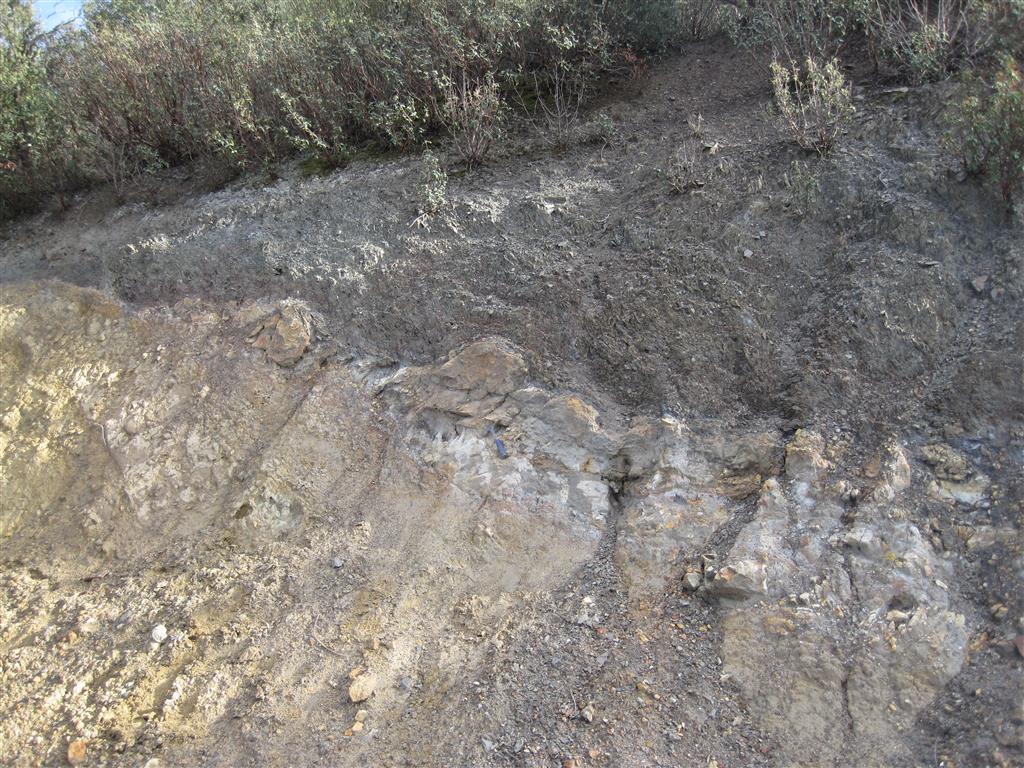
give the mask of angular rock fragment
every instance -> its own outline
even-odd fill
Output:
[[[350,685],[348,689],[348,695],[352,703],[359,703],[365,701],[373,695],[376,687],[376,677],[369,673],[363,673],[356,677]]]
[[[269,317],[264,320],[254,336],[253,345],[257,348],[265,351],[269,359],[283,367],[292,367],[300,360],[311,343],[312,335],[312,325],[309,311],[297,303],[285,303]]]
[[[964,455],[946,444],[937,443],[925,446],[921,450],[922,458],[932,469],[936,477],[941,480],[964,481],[971,473],[971,465]]]

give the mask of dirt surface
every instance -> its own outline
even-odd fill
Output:
[[[856,126],[830,160],[798,154],[771,121],[766,77],[750,59],[710,42],[614,88],[599,106],[615,127],[607,136],[588,123],[577,146],[555,153],[529,132],[516,136],[486,168],[450,176],[449,210],[416,224],[419,159],[362,160],[325,178],[242,179],[205,195],[183,169],[117,207],[101,191],[0,232],[0,456],[3,466],[0,626],[0,763],[9,765],[214,766],[1007,766],[1024,764],[1024,275],[1024,232],[975,181],[962,181],[936,141],[945,85],[893,91],[867,80],[858,84]],[[690,145],[705,162],[700,187],[675,195],[670,181],[673,152]]]

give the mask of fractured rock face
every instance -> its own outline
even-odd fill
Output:
[[[253,345],[258,349],[265,350],[268,358],[282,367],[290,367],[298,363],[310,345],[312,338],[312,327],[310,314],[308,309],[296,302],[287,302],[262,322],[254,335]]]
[[[947,611],[920,608],[906,625],[895,631],[886,631],[857,656],[848,678],[848,704],[856,745],[865,755],[870,755],[869,744],[893,741],[914,722],[915,718],[961,669],[967,652],[967,634],[964,617]],[[863,758],[873,765],[885,765],[884,757]]]
[[[823,439],[819,434],[806,430],[800,429],[786,446],[785,451],[785,470],[788,477],[796,481],[812,482],[818,479],[824,471],[828,469],[829,463],[825,457],[825,444]]]
[[[928,486],[929,495],[938,500],[951,503],[957,503],[969,506],[979,503],[985,498],[990,482],[988,476],[976,471],[967,457],[946,444],[937,443],[921,448],[922,459],[931,469],[935,479]]]
[[[781,454],[778,435],[764,432],[721,441],[722,445],[715,450],[716,458],[724,465],[719,481],[724,493],[731,498],[742,499],[758,493],[764,480],[776,475],[781,468]]]
[[[526,376],[527,368],[522,356],[501,340],[492,339],[471,344],[456,354],[437,369],[434,378],[444,388],[465,391],[467,400],[484,398],[491,395],[505,395],[520,387]]]
[[[921,450],[922,458],[932,469],[936,477],[941,480],[958,481],[964,481],[972,473],[970,463],[964,455],[947,445],[940,443],[924,446]]]
[[[891,439],[856,477],[840,476],[838,451],[812,429],[798,431],[784,448],[776,431],[698,435],[677,419],[638,417],[626,427],[609,422],[581,396],[531,385],[524,355],[504,339],[481,339],[432,364],[394,368],[374,360],[303,367],[312,339],[313,318],[300,304],[255,302],[235,312],[194,302],[131,314],[98,294],[55,284],[21,286],[2,309],[5,375],[0,378],[0,455],[4,468],[2,593],[0,632],[6,691],[0,694],[0,741],[54,762],[71,738],[87,738],[101,761],[113,747],[100,737],[116,729],[128,741],[209,744],[209,724],[243,710],[254,723],[278,723],[283,731],[275,757],[286,763],[289,742],[324,727],[324,701],[372,702],[372,735],[357,748],[370,750],[412,716],[417,729],[468,699],[449,695],[459,680],[485,679],[513,636],[540,629],[535,606],[597,561],[627,593],[622,616],[610,616],[606,596],[587,592],[566,623],[605,644],[605,623],[657,615],[685,589],[687,602],[716,601],[722,629],[721,672],[737,686],[754,723],[778,743],[780,766],[883,766],[907,743],[900,736],[962,668],[969,630],[948,592],[957,574],[906,513],[916,498],[903,445]],[[942,451],[926,453],[941,488],[962,488],[980,477],[968,463]],[[979,529],[968,548],[1001,546],[1010,529]],[[250,330],[274,366],[245,346],[238,327]],[[375,753],[352,751],[352,766]]]
[[[761,723],[778,735],[787,764],[805,766],[856,764],[870,766],[889,765],[892,755],[879,755],[878,743],[897,743],[900,730],[959,672],[967,653],[964,618],[948,610],[949,568],[914,525],[893,514],[892,503],[909,484],[910,472],[901,446],[890,442],[872,474],[878,481],[869,501],[858,508],[855,521],[845,526],[841,501],[824,481],[829,468],[821,436],[799,431],[786,451],[786,479],[766,481],[754,518],[740,533],[711,586],[727,611],[723,647],[726,672],[736,678]],[[863,632],[872,642],[850,647],[850,637]],[[786,595],[799,595],[806,607],[792,608]]]
[[[419,455],[451,476],[454,486],[468,493],[486,496],[492,503],[526,505],[598,535],[610,510],[609,487],[605,479],[616,449],[615,440],[598,425],[596,410],[574,395],[555,395],[535,387],[525,386],[527,367],[521,354],[501,339],[485,339],[465,347],[440,366],[420,366],[401,369],[376,385],[397,414],[407,414],[421,427],[409,433],[410,444]]]
[[[420,366],[402,369],[382,384],[381,388],[394,395],[402,402],[415,402],[418,408],[437,412],[451,420],[480,419],[493,416],[495,411],[506,402],[507,398],[525,382],[527,368],[523,357],[501,339],[490,339],[476,342],[451,355],[442,366]]]
[[[691,447],[692,438],[675,419],[663,418],[659,422],[636,425],[624,438],[620,459],[628,479],[624,489],[625,500],[621,512],[616,551],[616,562],[622,571],[633,602],[653,598],[663,591],[668,580],[678,576],[681,557],[700,553],[710,536],[729,518],[727,505],[712,485],[713,472]]]
[[[778,598],[791,594],[799,594],[813,587],[812,577],[832,575],[837,568],[827,560],[828,539],[840,524],[842,508],[835,500],[808,491],[808,478],[817,481],[822,464],[818,460],[801,457],[797,472],[798,480],[792,481],[789,494],[776,479],[767,480],[763,487],[754,519],[740,531],[726,561],[718,571],[711,585],[712,592],[725,599]]]
[[[284,536],[300,526],[303,518],[301,503],[292,501],[286,495],[274,492],[264,487],[251,491],[239,505],[234,515],[241,525],[257,533],[275,536]]]
[[[242,348],[229,313],[192,302],[167,311],[144,311],[131,316],[93,292],[59,285],[29,285],[5,295],[3,334],[20,340],[20,364],[0,381],[3,555],[24,557],[38,572],[90,576],[114,560],[126,574],[98,605],[90,592],[39,591],[17,567],[6,577],[4,615],[38,604],[49,632],[108,632],[111,642],[70,645],[55,661],[51,641],[17,649],[0,701],[0,741],[16,754],[54,754],[73,733],[39,724],[80,721],[91,736],[114,721],[130,739],[143,731],[200,735],[260,678],[267,718],[279,701],[311,701],[338,676],[330,661],[343,652],[368,670],[358,681],[376,680],[373,701],[382,718],[404,710],[396,683],[407,676],[426,677],[441,690],[448,675],[479,663],[482,639],[501,632],[533,594],[556,586],[594,551],[607,517],[610,491],[602,476],[616,448],[583,400],[526,387],[523,357],[501,341],[475,344],[441,364],[403,372],[383,392],[361,367],[328,362],[309,377],[292,377],[283,367],[298,362],[310,342],[310,320],[302,308],[287,303],[268,315],[262,303],[242,310],[233,323],[260,322],[255,341],[277,365],[269,367]],[[188,642],[168,638],[149,651],[153,625],[190,628]],[[87,681],[70,694],[63,681],[83,668],[105,681],[99,694]],[[26,705],[27,689],[11,690],[52,669],[60,669]],[[485,422],[499,427],[511,450],[502,459]],[[415,649],[444,641],[445,655],[423,661]],[[171,558],[176,564],[166,579],[147,578]],[[5,644],[21,635],[4,621],[0,637]],[[421,415],[432,414],[448,431],[433,432]],[[320,708],[300,706],[295,728]],[[502,420],[479,420],[503,402]],[[383,632],[390,638],[386,648],[368,642]]]
[[[750,704],[757,721],[778,739],[784,756],[781,765],[824,766],[836,764],[833,760],[843,749],[847,739],[848,720],[846,716],[843,685],[847,676],[841,651],[836,642],[835,617],[812,610],[762,605],[729,612],[724,620],[723,658],[724,672],[737,682]]]
[[[876,482],[870,497],[875,501],[881,503],[891,502],[899,492],[909,487],[911,480],[911,471],[910,466],[902,447],[896,441],[889,441],[883,450],[873,459],[865,473],[870,478]]]

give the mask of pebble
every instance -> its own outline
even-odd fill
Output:
[[[370,674],[362,674],[354,679],[348,690],[350,700],[354,703],[365,701],[373,694],[376,686],[376,678]]]
[[[363,709],[359,709],[356,714],[355,717],[356,722],[363,723],[367,718],[369,714],[367,710]]]
[[[588,703],[581,711],[580,716],[588,723],[592,723],[594,719],[595,715],[595,711],[594,707],[592,703]]]
[[[414,686],[414,680],[410,677],[407,676],[400,679],[399,684],[399,688],[404,691],[410,691]]]
[[[168,631],[165,625],[161,624],[157,624],[153,629],[151,633],[151,637],[154,643],[161,644],[168,638]]]
[[[481,738],[482,745],[485,752],[489,752],[493,751],[496,746],[494,742],[486,738]]]
[[[752,250],[750,249],[745,249],[742,255],[746,258],[750,258],[754,255]]]
[[[686,588],[692,591],[696,591],[701,586],[702,580],[701,574],[695,571],[691,571],[686,573],[683,579],[684,585]]]
[[[79,625],[79,632],[86,635],[92,634],[99,630],[100,626],[100,622],[94,616],[90,616]]]
[[[343,567],[344,561],[339,557],[334,557],[331,562],[332,567],[336,569]]]
[[[67,751],[67,760],[70,765],[75,766],[83,764],[87,756],[87,741],[83,739],[78,739],[69,743]]]

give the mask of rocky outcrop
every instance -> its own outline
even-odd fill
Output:
[[[298,302],[285,302],[270,315],[259,322],[251,337],[253,346],[266,352],[268,358],[282,367],[290,367],[298,363],[310,345],[312,338],[311,314],[308,308]]]
[[[605,556],[624,592],[626,622],[659,615],[676,594],[709,600],[721,621],[720,667],[710,671],[716,685],[733,685],[755,725],[777,742],[780,766],[888,765],[909,755],[905,732],[959,672],[967,654],[969,625],[949,594],[955,569],[906,510],[917,498],[907,448],[891,439],[853,476],[839,446],[809,428],[784,441],[777,431],[700,434],[673,416],[609,423],[580,396],[535,385],[522,352],[501,338],[478,339],[434,364],[402,366],[352,356],[314,337],[314,317],[299,304],[260,302],[228,307],[187,300],[168,310],[130,311],[97,293],[56,284],[28,284],[9,294],[2,310],[5,376],[0,384],[0,458],[3,462],[4,601],[0,634],[0,742],[51,761],[77,739],[88,741],[90,754],[110,755],[167,739],[208,745],[213,722],[273,723],[285,733],[271,752],[285,760],[289,734],[307,733],[324,698],[367,705],[344,737],[410,716],[432,718],[457,678],[488,675],[488,660],[533,621],[535,603]],[[967,504],[962,488],[981,476],[962,453],[926,446],[924,483],[942,503]],[[566,623],[603,637],[610,614],[588,593]],[[977,547],[1004,545],[998,529],[977,531]],[[232,733],[239,751],[255,733],[254,726]],[[575,717],[599,725],[592,702]],[[378,752],[369,739],[351,760]]]
[[[965,617],[949,610],[950,564],[938,555],[898,506],[901,492],[910,485],[909,466],[902,446],[892,441],[867,472],[875,480],[865,502],[852,510],[844,508],[845,482],[832,483],[826,443],[819,434],[798,431],[786,449],[785,476],[765,483],[754,519],[743,529],[708,589],[722,599],[726,608],[724,649],[725,671],[737,680],[761,721],[780,736],[781,749],[791,765],[892,765],[894,753],[879,753],[878,744],[899,744],[899,735],[961,669],[966,657],[967,635]]]

